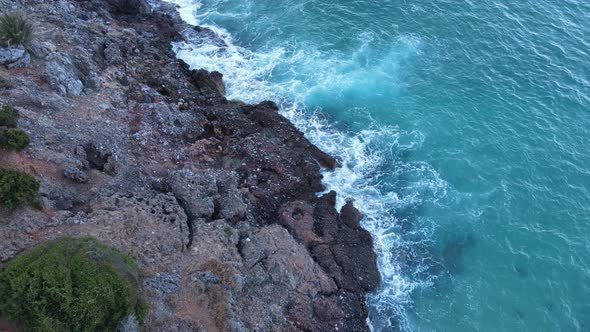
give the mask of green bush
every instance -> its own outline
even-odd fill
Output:
[[[0,43],[7,45],[15,45],[20,44],[26,46],[30,43],[33,37],[34,30],[33,27],[21,13],[14,12],[12,13],[5,13],[0,16]]]
[[[0,147],[9,150],[21,150],[27,147],[30,142],[30,139],[28,135],[25,131],[18,129],[12,129],[0,128]]]
[[[1,108],[0,109],[0,126],[10,127],[13,128],[17,126],[17,122],[19,115],[17,110],[16,110],[12,107],[8,105],[6,105]]]
[[[63,238],[40,245],[8,262],[0,271],[0,313],[16,324],[21,330],[29,331],[114,331],[119,322],[126,316],[135,312],[136,308],[146,309],[136,298],[136,271],[126,262],[129,258],[122,254],[99,243],[95,239],[89,238],[79,239]]]
[[[22,206],[35,200],[39,187],[39,183],[31,176],[17,171],[0,169],[0,205],[10,209]]]

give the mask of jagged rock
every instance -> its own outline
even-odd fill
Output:
[[[238,189],[237,176],[232,173],[218,172],[210,170],[195,172],[185,170],[171,173],[169,177],[169,183],[174,194],[181,201],[187,212],[192,219],[200,218],[211,219],[224,219],[230,222],[236,222],[242,219],[246,215],[247,206],[241,193]]]
[[[186,214],[172,195],[152,192],[120,193],[110,193],[106,191],[98,195],[95,200],[89,203],[93,206],[92,212],[86,214],[84,224],[79,227],[78,232],[96,237],[103,242],[110,244],[134,256],[140,265],[148,269],[156,269],[160,265],[172,259],[174,255],[183,251],[189,243],[189,232]],[[69,232],[77,230],[70,228]]]
[[[32,44],[31,42],[30,50],[34,56],[38,58],[42,58],[46,57],[52,53],[56,52],[56,46],[52,43],[48,41],[43,41],[33,40]]]
[[[349,200],[342,208],[340,212],[340,216],[343,222],[348,226],[354,229],[360,228],[360,221],[362,218],[362,214],[354,206],[352,200]]]
[[[198,271],[191,275],[191,280],[194,281],[199,281],[205,283],[219,284],[220,280],[219,276],[215,273],[211,271]]]
[[[115,13],[128,14],[132,15],[137,14],[149,14],[151,11],[149,4],[144,0],[106,0],[110,5],[112,9]]]
[[[89,178],[88,172],[85,171],[76,166],[72,165],[69,165],[64,171],[64,177],[68,178],[76,182],[83,183],[84,183],[88,182]]]
[[[13,88],[0,94],[0,103],[17,106],[22,113],[21,125],[31,134],[34,149],[0,158],[0,165],[34,171],[42,182],[40,196],[44,211],[26,207],[7,216],[0,210],[0,240],[0,260],[4,261],[38,243],[59,236],[91,236],[132,256],[137,262],[147,283],[140,282],[140,295],[151,308],[143,327],[148,331],[298,331],[366,331],[365,295],[376,287],[378,276],[370,235],[359,227],[360,214],[350,202],[338,213],[335,207],[335,192],[318,198],[317,193],[323,191],[321,168],[334,168],[338,162],[311,144],[279,111],[273,101],[252,105],[225,99],[221,73],[189,70],[188,65],[176,59],[171,47],[173,41],[215,38],[223,48],[223,40],[208,28],[193,28],[183,23],[173,5],[166,3],[167,12],[143,16],[118,15],[145,11],[141,3],[116,0],[61,0],[53,4],[42,1],[15,1],[2,0],[23,11],[32,10],[44,42],[33,42],[34,66],[45,64],[57,74],[49,75],[33,70],[9,71]],[[51,90],[41,84],[43,76],[54,76]],[[86,87],[83,98],[68,98],[72,81],[74,95]],[[91,182],[73,183],[85,179],[82,171],[92,172]],[[157,8],[163,7],[159,0],[149,0]],[[64,172],[63,165],[74,167]]]
[[[215,212],[214,196],[217,194],[217,188],[215,175],[211,173],[203,173],[199,174],[187,171],[179,171],[171,173],[170,180],[171,190],[184,206],[190,218],[211,218]]]
[[[225,87],[222,80],[223,76],[222,74],[216,71],[210,72],[206,70],[203,69],[191,70],[191,78],[194,85],[205,95],[214,97],[217,96],[225,96]]]
[[[219,213],[218,217],[224,219],[228,220],[229,222],[234,223],[244,218],[245,214],[246,214],[247,206],[244,202],[241,194],[236,190],[229,194],[224,195],[216,202],[219,207]]]
[[[83,197],[78,196],[74,189],[67,188],[63,188],[45,183],[42,183],[41,187],[39,192],[41,196],[47,199],[48,203],[48,207],[51,207],[57,210],[71,210],[75,206],[82,204],[84,201]]]
[[[47,58],[47,62],[45,66],[45,78],[52,88],[56,89],[60,94],[70,96],[77,96],[81,94],[83,88],[83,84],[79,79],[74,66],[72,62],[68,56],[62,53],[53,53]]]
[[[235,223],[243,219],[246,214],[248,206],[245,202],[242,192],[238,188],[238,182],[239,182],[237,174],[233,172],[230,172],[217,177],[217,184],[219,196],[216,200],[216,205],[218,208],[218,215],[215,217],[225,219],[231,223]]]
[[[283,205],[279,213],[280,216],[279,223],[288,230],[296,238],[301,242],[307,245],[319,242],[321,242],[321,238],[314,231],[313,207],[303,201],[295,201]]]
[[[149,288],[161,294],[169,294],[177,290],[179,286],[179,280],[180,278],[178,274],[164,273],[159,273],[155,276],[147,279],[143,282],[144,287]]]
[[[24,56],[19,59],[16,61],[7,65],[7,66],[9,69],[18,68],[22,68],[26,67],[30,64],[31,58],[27,51],[24,55]]]
[[[122,63],[123,61],[123,56],[120,48],[117,42],[116,42],[111,38],[107,38],[106,42],[105,43],[104,54],[105,60],[106,58],[107,63],[114,65],[118,65]]]
[[[334,293],[338,289],[332,280],[324,272],[309,256],[307,250],[292,237],[285,229],[278,225],[271,225],[262,228],[250,236],[249,241],[243,240],[241,250],[246,266],[249,270],[245,281],[244,290],[245,294],[241,301],[244,305],[244,319],[258,330],[283,330],[287,325],[285,321],[281,321],[281,316],[276,317],[273,308],[291,308],[291,312],[295,315],[308,317],[313,315],[312,308],[313,299],[322,294]]]
[[[212,43],[219,47],[227,47],[226,41],[214,32],[214,31],[207,27],[196,26],[191,30],[185,31],[191,40],[205,40],[209,43]]]
[[[13,46],[7,47],[0,48],[0,64],[7,66],[9,68],[19,68],[27,66],[30,62],[30,57],[27,51],[21,46]]]

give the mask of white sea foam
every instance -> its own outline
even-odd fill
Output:
[[[306,109],[305,100],[317,90],[328,89],[337,93],[356,85],[368,84],[366,69],[354,69],[354,63],[367,46],[365,42],[349,62],[310,50],[304,51],[293,50],[289,52],[280,46],[263,53],[257,53],[236,45],[227,31],[219,27],[203,25],[213,31],[224,41],[225,46],[210,40],[194,40],[173,44],[176,55],[193,67],[222,72],[229,98],[252,102],[274,100],[279,104],[282,114],[304,132],[307,138],[323,150],[341,160],[342,167],[332,172],[323,172],[325,188],[338,192],[337,203],[340,208],[348,198],[354,198],[356,207],[364,214],[363,225],[373,236],[382,282],[380,289],[369,296],[370,312],[375,315],[388,317],[395,315],[402,318],[402,327],[408,328],[404,319],[405,305],[411,301],[410,294],[412,290],[429,282],[413,280],[402,274],[397,252],[411,250],[412,245],[395,231],[398,221],[394,214],[395,210],[416,204],[422,194],[429,191],[435,196],[443,196],[446,185],[429,165],[422,163],[403,163],[396,156],[397,151],[415,149],[424,139],[420,133],[407,133],[393,127],[376,126],[356,132],[338,130],[329,122],[312,110]],[[385,168],[390,170],[393,162],[397,174],[384,174],[388,176],[409,176],[419,180],[413,182],[412,193],[405,193],[402,198],[390,189],[384,189],[380,179]],[[180,6],[179,10],[183,19],[190,24],[198,24],[200,4],[197,0],[167,0]],[[309,76],[304,73],[280,82],[271,82],[273,71],[279,65],[290,66],[295,64],[304,69],[309,65]],[[376,331],[387,327],[387,322],[373,321],[369,323]],[[411,37],[402,37],[410,47],[417,48],[419,41]],[[391,75],[391,68],[381,68],[382,75]],[[393,66],[390,61],[382,66]],[[419,231],[429,231],[426,227]]]

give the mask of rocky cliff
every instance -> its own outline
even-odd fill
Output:
[[[19,126],[31,135],[30,147],[19,153],[0,150],[0,167],[20,170],[35,176],[41,183],[40,206],[0,212],[0,262],[5,262],[38,243],[61,236],[92,236],[135,257],[142,272],[141,295],[151,308],[142,328],[151,331],[367,331],[365,295],[380,284],[371,238],[359,225],[360,215],[351,202],[337,212],[334,191],[319,197],[316,193],[323,191],[321,168],[335,168],[335,160],[311,144],[300,131],[279,114],[273,101],[254,105],[225,99],[221,73],[189,68],[171,51],[171,41],[184,39],[187,34],[211,36],[211,30],[186,26],[168,3],[113,0],[0,0],[1,10],[22,11],[35,26],[37,36],[27,51],[0,49],[0,53],[9,52],[0,69],[0,103],[14,106],[20,113]],[[129,332],[137,328],[132,316],[120,326]]]

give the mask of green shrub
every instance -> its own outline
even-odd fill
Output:
[[[33,37],[34,30],[33,27],[21,13],[14,12],[12,13],[5,13],[0,16],[0,43],[7,45],[15,45],[20,44],[26,46],[30,43]]]
[[[137,300],[136,291],[137,286],[135,270],[130,268],[124,255],[105,246],[90,238],[79,239],[63,238],[40,245],[8,262],[0,271],[0,313],[16,324],[21,330],[30,331],[114,331],[118,323],[126,316],[135,312],[136,308],[142,311],[138,314],[145,315],[145,307]]]
[[[18,129],[12,129],[0,128],[0,147],[9,150],[21,150],[27,147],[30,142],[30,139],[28,135],[25,131]]]
[[[39,183],[31,176],[17,171],[0,169],[0,205],[10,209],[22,206],[35,200],[39,187]]]
[[[6,105],[1,108],[0,109],[0,126],[10,127],[13,128],[17,126],[17,122],[19,115],[17,110],[16,110],[12,107],[8,105]]]

